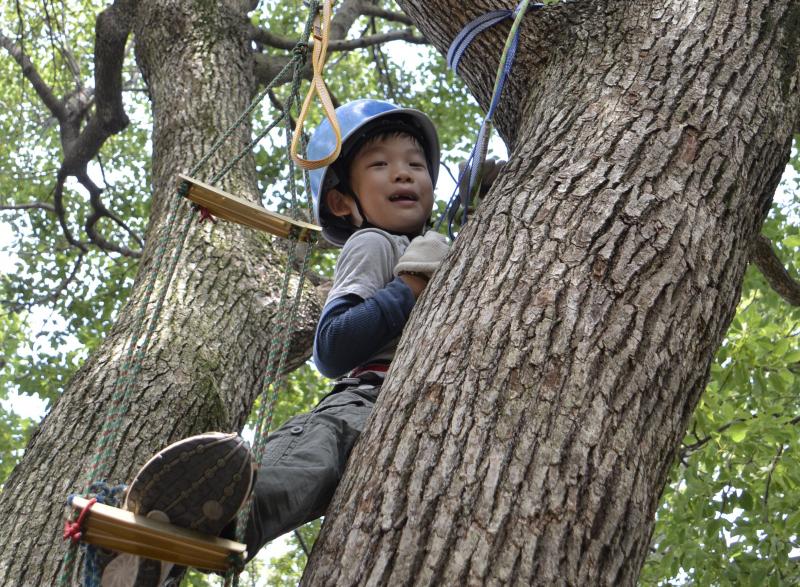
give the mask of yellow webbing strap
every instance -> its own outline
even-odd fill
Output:
[[[313,36],[314,40],[312,58],[313,77],[298,118],[291,145],[291,156],[298,166],[306,170],[318,169],[332,163],[338,157],[341,150],[341,132],[333,104],[322,75],[327,55],[328,42],[333,0],[324,0],[321,18],[319,12],[315,18],[313,28]],[[298,152],[300,138],[309,109],[315,93],[318,95],[326,117],[330,122],[336,137],[336,145],[333,151],[323,159],[315,160],[304,159]]]

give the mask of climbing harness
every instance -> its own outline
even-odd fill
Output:
[[[480,127],[476,141],[463,169],[460,173],[454,191],[443,212],[435,224],[437,231],[446,217],[448,220],[448,231],[451,238],[455,238],[453,227],[460,207],[462,208],[461,227],[467,222],[469,203],[480,187],[481,179],[480,174],[487,154],[488,144],[493,128],[493,118],[501,97],[505,83],[511,72],[519,40],[520,25],[528,9],[540,9],[545,6],[541,3],[530,4],[530,0],[522,0],[514,10],[498,10],[487,13],[469,22],[456,37],[449,48],[447,56],[447,65],[457,73],[458,66],[467,48],[481,32],[509,18],[513,18],[513,23],[509,32],[498,66],[490,105]],[[460,197],[459,188],[468,169],[469,175],[468,189]]]
[[[303,151],[302,122],[308,112],[313,91],[319,95],[331,124],[338,127],[322,77],[322,68],[325,61],[333,0],[311,0],[302,41],[298,42],[289,61],[273,80],[253,100],[246,110],[214,143],[187,176],[181,175],[176,198],[172,198],[167,219],[154,249],[153,266],[145,283],[129,341],[101,431],[99,445],[86,481],[84,495],[96,495],[90,499],[76,495],[67,500],[75,511],[74,519],[65,526],[65,538],[71,541],[62,564],[61,585],[68,585],[74,573],[78,542],[89,543],[85,560],[84,585],[99,585],[100,570],[96,560],[97,546],[185,565],[226,572],[226,582],[236,584],[245,557],[244,544],[202,535],[116,508],[125,486],[111,487],[95,480],[108,478],[112,468],[127,405],[157,325],[173,277],[193,220],[193,215],[184,213],[183,196],[194,201],[203,219],[218,217],[289,239],[288,256],[277,314],[278,319],[273,328],[268,359],[260,382],[262,400],[257,418],[254,451],[259,459],[270,427],[278,390],[283,384],[293,322],[300,302],[307,267],[320,227],[295,218],[274,213],[213,186],[244,157],[273,129],[285,121],[292,214],[296,217],[298,208],[294,161],[314,165],[320,162],[307,161],[295,153],[299,146]],[[219,149],[248,118],[267,94],[277,85],[291,80],[291,90],[277,117],[206,183],[193,179]],[[314,81],[293,134],[289,111],[299,105],[299,90],[308,48],[305,43],[314,28]],[[307,241],[293,296],[289,301],[290,285],[298,241]],[[163,266],[164,274],[152,311],[147,315]],[[172,238],[182,213],[185,217],[176,238]],[[237,535],[241,539],[243,528],[240,523]],[[303,166],[305,185],[308,178]],[[338,154],[340,143],[333,151]]]

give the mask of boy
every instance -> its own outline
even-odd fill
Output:
[[[376,100],[359,100],[340,106],[336,112],[342,131],[342,150],[335,163],[310,173],[315,215],[327,240],[343,248],[336,266],[334,282],[321,316],[314,341],[314,360],[321,373],[336,380],[332,391],[311,412],[293,417],[268,438],[253,488],[254,498],[245,534],[249,558],[272,539],[324,514],[344,471],[346,461],[374,405],[399,338],[415,302],[449,249],[445,237],[432,231],[423,234],[430,217],[440,158],[437,134],[434,125],[424,113]],[[253,477],[249,451],[236,434],[211,433],[190,438],[165,448],[145,465],[127,490],[126,509],[210,534],[232,536],[231,521],[250,493]],[[145,561],[133,565],[121,555],[104,567],[103,584],[158,585],[181,572],[165,562]],[[335,148],[335,136],[328,120],[323,122],[309,141],[308,157],[319,160]]]

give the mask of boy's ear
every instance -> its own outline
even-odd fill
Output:
[[[354,206],[354,202],[352,197],[345,194],[336,189],[330,189],[325,196],[328,210],[335,216],[340,217],[346,217],[352,215]]]

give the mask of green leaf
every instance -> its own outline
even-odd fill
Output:
[[[739,422],[732,425],[724,432],[725,436],[726,436],[736,443],[742,442],[746,437],[748,433],[748,428],[747,423],[743,422]]]

